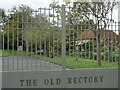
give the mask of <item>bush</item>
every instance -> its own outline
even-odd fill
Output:
[[[113,52],[112,53],[110,52],[105,52],[102,56],[102,60],[108,61],[109,60],[111,62],[116,62],[117,61],[118,63],[119,55],[117,53]],[[105,57],[104,55],[105,53]]]
[[[119,58],[119,54],[118,54],[115,52],[110,52],[106,51],[108,52],[101,52],[101,60],[109,61],[108,60],[110,61],[108,62],[118,62]],[[79,56],[81,57],[81,55],[83,59],[84,58],[86,57],[86,59],[92,59],[97,60],[97,53],[93,53],[93,51],[89,51],[91,52],[87,51],[85,52],[84,50],[84,52],[80,52]]]
[[[88,52],[90,51],[86,52],[82,52],[82,54],[80,51],[80,58],[82,56],[84,59],[86,57],[88,59],[95,59],[96,61],[97,57],[97,54],[93,53],[93,51]],[[93,56],[93,54],[94,54],[94,55]]]

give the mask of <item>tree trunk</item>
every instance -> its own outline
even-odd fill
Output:
[[[98,31],[97,34],[97,66],[100,67],[101,67],[101,45],[100,40],[101,42],[100,38],[101,40],[100,35],[100,31]]]

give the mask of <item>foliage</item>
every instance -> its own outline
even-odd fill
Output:
[[[80,20],[82,18],[84,20],[90,20],[90,15],[91,13],[94,19],[95,17],[95,21],[94,22],[96,23],[97,27],[95,28],[101,28],[99,27],[100,23],[104,22],[102,23],[104,24],[103,27],[104,28],[108,27],[106,26],[109,25],[112,20],[112,13],[113,9],[117,6],[118,3],[117,0],[112,1],[114,2],[109,2],[106,0],[102,1],[104,2],[82,2],[84,3],[79,2],[75,2],[73,3],[73,7],[75,10],[71,12],[75,12],[73,13],[75,17],[76,14],[74,13],[79,13]],[[111,11],[111,18],[108,17],[108,15]]]
[[[4,23],[5,22],[7,18],[6,17],[5,10],[1,8],[0,9],[0,23]]]
[[[52,29],[50,25],[51,25],[46,16],[37,12],[33,10],[29,7],[25,5],[22,5],[18,7],[13,7],[11,11],[10,12],[9,17],[7,22],[5,22],[4,31],[4,38],[5,42],[4,40],[5,49],[7,49],[8,48],[8,44],[9,44],[9,49],[12,49],[17,50],[18,46],[23,46],[24,50],[31,50],[31,45],[33,49],[37,49],[35,47],[38,47],[40,50],[40,43],[41,45],[42,50],[44,48],[44,41],[46,41],[45,45],[46,44],[47,45],[49,44],[47,43],[49,39],[48,40],[48,35],[51,39],[52,37]],[[41,38],[41,43],[40,41]],[[47,30],[49,31],[46,31]]]
[[[107,26],[109,26],[112,21],[115,21],[112,19],[112,15],[114,7],[116,7],[118,3],[118,2],[115,1],[117,0],[112,1],[114,2],[109,2],[106,0],[102,1],[104,2],[81,2],[83,3],[79,2],[74,2],[69,14],[71,15],[69,17],[71,18],[68,19],[72,25],[78,24],[78,26],[81,21],[82,21],[86,22],[84,21],[88,21],[89,22],[89,26],[88,28],[92,30],[92,32],[93,30],[97,39],[98,44],[97,45],[97,62],[98,60],[97,65],[100,66],[101,66],[101,57],[100,59],[101,55],[100,57],[101,53],[100,48],[101,48],[100,37],[100,30],[105,30]],[[91,21],[91,15],[93,19],[94,17],[93,23],[94,21],[94,24],[89,21],[90,19]],[[111,13],[111,17],[109,19],[108,14]],[[87,22],[85,25],[87,28],[87,24],[86,26]],[[102,22],[102,26],[101,24]]]
[[[26,22],[30,22],[30,13],[32,10],[31,8],[25,5],[23,5],[19,6],[17,9],[17,7],[13,7],[9,13],[8,11],[9,15],[8,16],[7,15],[8,19],[5,23],[4,28],[4,41],[5,39],[4,44],[6,46],[4,46],[6,50],[8,48],[8,44],[9,44],[9,48],[11,49],[15,48],[13,49],[17,50],[18,44],[21,45],[22,45],[22,40],[24,37],[22,35],[26,29]],[[25,40],[23,40],[24,48],[25,46]]]

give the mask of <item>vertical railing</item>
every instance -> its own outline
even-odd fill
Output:
[[[4,67],[4,23],[3,21],[2,27],[3,31],[2,29],[2,67]],[[4,68],[2,68],[2,71],[4,71]]]
[[[62,22],[61,20],[62,26],[62,71],[63,75],[62,73],[63,82],[64,82],[62,86],[65,88],[67,86],[65,85],[66,79],[65,81],[66,77],[66,27],[65,29],[66,20],[65,13],[66,15],[65,10],[65,5],[62,5],[62,14],[61,18]]]
[[[66,70],[66,36],[65,23],[66,20],[65,15],[65,5],[62,5],[62,65],[63,71]]]
[[[103,38],[102,42],[97,40],[98,41],[94,40],[95,38],[94,32],[100,31],[96,30],[91,30],[95,28],[93,27],[89,21],[87,24],[87,19],[84,15],[84,19],[79,17],[81,13],[77,13],[76,9],[72,7],[67,7],[64,5],[62,5],[61,9],[57,7],[48,9],[46,8],[39,8],[39,10],[35,12],[27,12],[20,16],[18,15],[13,14],[13,18],[7,22],[7,24],[1,26],[5,26],[6,31],[5,36],[6,38],[4,38],[4,34],[2,34],[2,52],[4,56],[4,43],[4,42],[7,38],[7,49],[6,47],[5,50],[7,53],[8,57],[3,57],[3,67],[5,67],[5,70],[22,70],[20,71],[29,70],[34,71],[43,70],[61,70],[62,67],[63,72],[70,68],[76,69],[85,68],[100,68],[94,65],[97,63],[96,54],[98,51],[94,49],[98,48],[94,45],[96,44],[100,44],[101,46],[101,50],[103,49],[100,59],[102,57],[101,62],[102,60],[102,66],[103,68],[110,67],[106,65],[108,64],[109,65],[113,63],[117,63],[117,59],[119,61],[117,56],[114,57],[109,54],[113,53],[118,54],[119,52],[113,50],[113,45],[117,48],[119,47],[116,42],[118,37],[115,37],[115,44],[116,45],[108,39],[113,39],[111,37],[118,34],[118,31],[120,35],[120,28],[117,29],[117,26],[120,26],[120,21],[118,21],[118,25],[115,22],[115,30],[108,30],[112,33],[108,32],[111,34],[106,34],[107,28],[109,29],[113,29],[114,27],[113,22],[106,28],[101,36],[100,39]],[[20,52],[16,50],[18,49],[19,45],[21,45],[24,49],[21,56],[19,58]],[[89,13],[86,12],[84,13],[94,21],[98,20]],[[39,51],[44,50],[43,55],[40,52],[40,55],[36,54],[38,49]],[[56,10],[60,9],[62,11],[58,13],[56,11]],[[102,23],[101,21],[99,28],[102,28]],[[108,47],[112,46],[111,52]],[[61,18],[57,18],[60,17],[58,14],[62,14],[61,15]],[[105,46],[107,46],[108,51],[106,50]],[[90,40],[93,44],[91,46]],[[35,49],[35,53],[34,54],[33,49]],[[107,39],[109,40],[106,40],[105,41],[104,37]],[[101,30],[99,34],[97,35],[101,34]],[[120,58],[120,53],[119,55],[119,60]],[[20,38],[21,37],[21,41],[20,43]],[[53,14],[53,16],[49,15]],[[20,32],[21,32],[21,36],[20,36]],[[73,14],[76,13],[76,15]],[[28,16],[31,15],[31,17]],[[16,44],[17,48],[15,46]],[[115,61],[112,60],[115,59]],[[96,8],[97,10],[97,5]],[[71,14],[72,11],[72,16]],[[61,25],[60,23],[61,20]],[[17,51],[17,56],[16,54]],[[28,53],[30,52],[31,54]]]
[[[119,53],[118,66],[119,64],[118,69],[118,84],[120,84],[120,76],[119,78],[120,74],[120,0],[118,3],[118,26],[119,38]],[[120,89],[120,85],[118,85],[119,90]]]

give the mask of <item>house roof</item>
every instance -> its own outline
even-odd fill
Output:
[[[81,32],[76,39],[77,40],[83,40],[91,38],[94,38],[95,36],[94,32],[90,30],[86,30],[86,31]]]
[[[114,32],[110,30],[100,30],[100,33],[101,39],[112,39],[110,40],[114,39],[115,40],[119,38],[120,36],[120,35],[118,35]],[[96,38],[96,35],[94,31],[90,30],[86,30],[82,32],[81,32],[76,39],[77,40],[84,40],[92,38]]]

